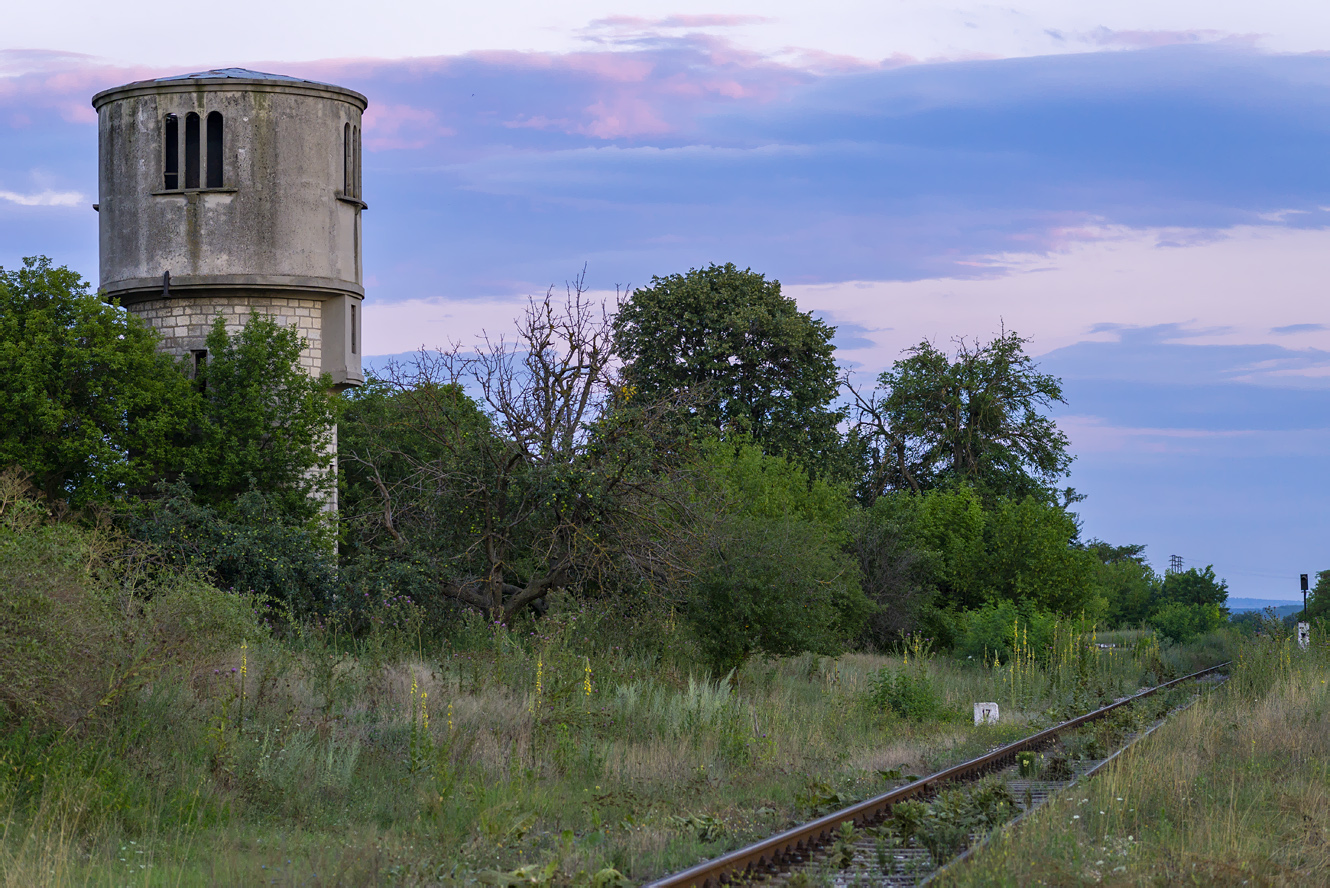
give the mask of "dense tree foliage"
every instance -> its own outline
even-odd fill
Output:
[[[841,430],[831,328],[798,309],[776,282],[729,264],[663,277],[632,293],[613,321],[576,280],[563,298],[533,299],[516,336],[420,354],[342,398],[300,366],[300,333],[259,314],[231,333],[218,318],[207,339],[209,358],[194,378],[157,350],[157,334],[117,308],[102,304],[75,274],[35,258],[17,272],[0,272],[0,359],[14,370],[0,378],[0,463],[25,469],[54,503],[116,503],[117,516],[148,560],[209,578],[228,590],[260,593],[295,620],[330,618],[356,632],[403,605],[443,633],[469,609],[511,627],[558,595],[641,624],[685,627],[687,654],[722,675],[752,656],[840,652],[853,643],[887,650],[915,631],[972,657],[1006,657],[1015,625],[1037,649],[1065,625],[1154,626],[1164,638],[1186,639],[1224,622],[1227,585],[1209,568],[1156,576],[1139,546],[1080,541],[1072,491],[1054,489],[1069,467],[1068,441],[1046,412],[1063,398],[1059,380],[1040,372],[1021,337],[1005,331],[986,345],[960,341],[953,356],[923,342],[879,376],[873,392],[853,391],[853,423]],[[1321,572],[1310,610],[1330,609],[1330,572]],[[336,525],[324,509],[335,481],[341,488]],[[334,424],[340,421],[337,473],[332,466]]]
[[[1104,621],[1111,626],[1134,626],[1143,623],[1149,616],[1158,593],[1158,579],[1144,556],[1144,545],[1114,546],[1099,540],[1091,540],[1085,547],[1095,559],[1095,583],[1105,604]]]
[[[875,499],[857,522],[856,539],[867,594],[891,614],[889,629],[882,616],[873,618],[882,633],[874,643],[889,643],[891,634],[919,629],[950,644],[961,625],[960,613],[1005,601],[1031,611],[1068,616],[1098,615],[1105,607],[1094,573],[1094,558],[1078,544],[1076,523],[1061,507],[1030,497],[987,502],[970,487],[919,492],[897,491]]]
[[[0,459],[0,466],[20,465],[52,503],[67,501],[77,506],[118,496],[182,466],[187,457],[186,438],[197,410],[193,391],[170,357],[156,352],[156,334],[134,317],[90,294],[87,283],[66,267],[53,267],[48,258],[26,258],[22,270],[0,270]]]
[[[298,362],[304,342],[298,331],[257,314],[241,330],[229,335],[219,317],[207,339],[209,361],[192,381],[181,364],[159,350],[156,332],[116,306],[104,304],[78,275],[43,258],[32,258],[17,272],[0,271],[0,362],[8,371],[0,376],[0,464],[21,466],[50,500],[80,506],[132,495],[150,495],[155,482],[188,479],[199,501],[224,511],[244,492],[257,489],[289,515],[311,519],[331,491],[333,402],[328,381],[307,375]]]
[[[847,551],[848,492],[822,480],[812,480],[804,469],[782,457],[768,455],[752,443],[712,441],[704,449],[705,469],[701,477],[705,489],[718,493],[718,514],[711,520],[700,567],[685,585],[683,607],[712,671],[725,672],[755,653],[779,656],[808,651],[836,655],[856,636],[872,607],[861,591],[857,566]]]
[[[1227,593],[1227,583],[1216,576],[1211,564],[1202,569],[1192,568],[1185,571],[1169,572],[1163,579],[1160,590],[1160,598],[1165,602],[1188,606],[1214,606],[1226,609]]]
[[[799,310],[794,300],[782,294],[779,282],[730,264],[713,266],[653,279],[648,287],[636,289],[618,310],[614,320],[614,349],[623,362],[623,379],[639,397],[651,402],[689,391],[696,402],[695,419],[713,432],[747,435],[769,453],[784,455],[825,475],[835,463],[841,442],[837,427],[843,415],[832,406],[839,389],[832,341],[835,329]]]
[[[332,447],[336,418],[329,377],[310,376],[299,363],[305,341],[297,329],[257,313],[235,334],[228,333],[221,318],[216,319],[206,340],[209,356],[197,379],[200,403],[197,441],[191,449],[190,478],[198,499],[224,511],[239,495],[257,489],[289,515],[311,518],[332,493],[334,454]]]
[[[878,377],[876,389],[865,394],[850,388],[855,400],[854,428],[865,466],[858,494],[866,503],[891,490],[920,491],[958,483],[973,485],[987,495],[1052,498],[1052,487],[1067,471],[1073,458],[1067,453],[1068,439],[1042,411],[1063,400],[1060,380],[1041,372],[1025,350],[1027,339],[1006,331],[987,344],[971,344],[961,339],[952,358],[925,340]]]
[[[424,353],[353,397],[344,430],[343,464],[348,481],[348,517],[354,531],[347,544],[381,561],[423,563],[435,578],[435,593],[486,611],[505,622],[555,589],[603,587],[613,575],[620,583],[670,573],[679,548],[662,542],[677,524],[670,516],[682,505],[683,488],[673,483],[679,451],[659,441],[671,403],[646,400],[625,388],[614,373],[608,318],[585,298],[579,282],[560,306],[551,293],[529,305],[515,343],[486,341],[477,349]],[[466,393],[478,391],[485,410]]]
[[[1330,570],[1323,570],[1316,573],[1316,582],[1307,600],[1307,617],[1312,618],[1321,618],[1330,617]]]
[[[331,557],[327,530],[317,524],[292,518],[279,499],[253,489],[242,492],[222,512],[199,501],[184,483],[165,488],[156,500],[126,511],[121,522],[133,537],[150,545],[153,557],[175,568],[194,571],[209,577],[221,589],[264,595],[292,617],[307,618],[334,610],[339,588],[343,587]]]
[[[1204,569],[1191,568],[1186,571],[1170,572],[1163,578],[1148,621],[1164,636],[1176,641],[1184,641],[1194,636],[1217,628],[1228,620],[1227,597],[1227,584],[1216,577],[1212,566],[1207,565]]]

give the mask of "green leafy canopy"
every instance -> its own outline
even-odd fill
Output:
[[[0,466],[19,465],[32,476],[33,483],[52,501],[67,501],[76,506],[117,496],[142,485],[185,460],[186,438],[197,406],[189,382],[170,357],[156,351],[156,333],[117,306],[104,304],[75,271],[53,266],[47,257],[28,257],[20,270],[0,270],[0,407]]]
[[[782,294],[779,282],[731,264],[713,265],[685,273],[652,278],[650,286],[634,290],[631,297],[620,306],[614,320],[614,349],[623,362],[623,380],[648,402],[660,401],[679,391],[691,391],[700,399],[695,418],[713,433],[746,433],[767,452],[786,456],[821,474],[828,474],[839,452],[840,438],[837,427],[844,414],[831,406],[839,391],[838,372],[833,355],[834,328],[798,309],[794,300]]]

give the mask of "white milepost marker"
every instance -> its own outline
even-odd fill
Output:
[[[985,724],[996,724],[999,719],[999,711],[998,704],[994,702],[979,702],[974,704],[974,722],[976,725]]]

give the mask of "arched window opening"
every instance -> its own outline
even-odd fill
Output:
[[[200,182],[200,122],[198,114],[192,112],[186,115],[185,128],[185,189],[198,189]]]
[[[164,189],[169,190],[177,190],[179,186],[179,128],[177,115],[169,114],[164,117],[164,134],[163,138],[164,156]]]
[[[344,126],[344,174],[343,193],[350,197],[353,193],[353,186],[352,179],[353,167],[352,146],[351,125],[347,122]]]
[[[361,155],[360,130],[358,126],[352,128],[353,156],[353,178],[351,195],[357,198],[361,198]]]
[[[206,183],[208,188],[223,188],[223,115],[219,112],[215,111],[208,114],[207,119]]]

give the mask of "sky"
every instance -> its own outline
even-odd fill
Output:
[[[385,356],[506,330],[525,299],[586,269],[589,284],[603,294],[713,262],[732,262],[776,278],[801,307],[837,326],[838,359],[862,386],[924,338],[943,346],[1015,329],[1067,396],[1055,413],[1077,456],[1068,481],[1087,497],[1078,507],[1084,537],[1143,544],[1157,570],[1178,554],[1187,566],[1213,565],[1235,596],[1295,600],[1298,574],[1330,567],[1330,286],[1330,4],[1152,0],[943,4],[906,0],[683,4],[683,0],[459,3],[231,2],[223,26],[184,25],[178,4],[57,2],[9,10],[0,40],[0,267],[40,252],[96,281],[96,119],[88,100],[97,90],[138,79],[234,65],[348,85],[370,98],[364,125],[366,352]]]

